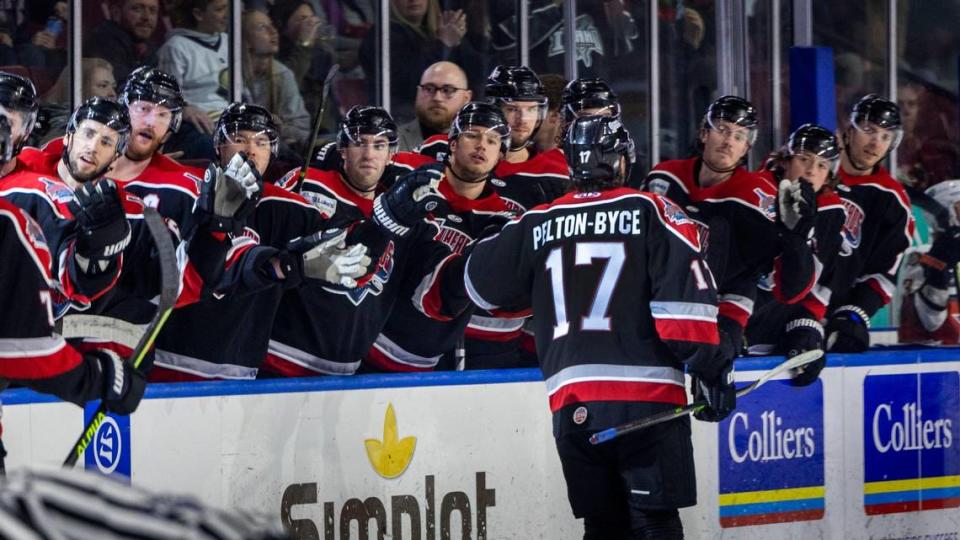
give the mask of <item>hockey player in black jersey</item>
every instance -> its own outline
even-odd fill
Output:
[[[81,405],[90,400],[103,399],[109,410],[122,414],[129,414],[137,407],[145,388],[144,377],[112,351],[97,348],[81,354],[54,331],[53,297],[56,280],[51,270],[52,257],[39,225],[23,210],[0,198],[0,258],[4,262],[0,274],[0,323],[0,377]]]
[[[844,243],[833,284],[828,319],[825,330],[828,350],[839,352],[863,352],[869,347],[870,318],[884,305],[888,303],[895,289],[896,273],[904,252],[911,242],[914,226],[909,198],[904,189],[880,163],[898,145],[903,133],[898,104],[871,93],[863,97],[853,106],[848,124],[842,131],[842,149],[838,191],[848,215],[843,228]]]
[[[773,155],[760,174],[778,186],[785,180],[796,183],[790,187],[806,187],[798,182],[806,183],[816,195],[817,212],[810,245],[816,258],[817,282],[804,299],[791,305],[783,305],[784,298],[769,275],[765,277],[758,295],[756,313],[750,320],[746,333],[751,354],[784,354],[791,357],[809,350],[824,349],[824,336],[822,324],[832,293],[831,283],[839,257],[842,238],[841,230],[846,218],[844,207],[835,190],[840,157],[840,145],[835,135],[824,127],[805,123],[792,133],[783,148]],[[799,369],[791,380],[794,385],[806,385],[815,381],[826,362],[825,356],[820,359]]]
[[[621,110],[617,95],[603,79],[595,78],[579,78],[569,82],[564,88],[561,97],[561,112],[563,116],[565,126],[569,126],[577,117],[591,115],[610,116],[619,118]]]
[[[759,122],[753,105],[738,96],[722,96],[709,106],[702,119],[699,134],[700,155],[682,160],[670,160],[657,164],[643,182],[646,191],[666,196],[688,211],[689,218],[697,222],[705,235],[706,258],[715,277],[720,303],[719,320],[722,346],[732,354],[741,350],[743,332],[753,311],[759,277],[772,272],[785,303],[795,303],[805,297],[815,282],[815,262],[807,242],[815,208],[811,190],[780,193],[778,186],[743,167],[743,161],[756,137]]]
[[[457,113],[450,131],[450,154],[443,163],[431,163],[408,174],[423,176],[439,181],[438,189],[445,199],[444,207],[433,212],[431,219],[418,225],[410,235],[418,239],[408,242],[412,246],[405,256],[426,263],[441,256],[459,254],[488,227],[501,225],[508,217],[507,205],[489,184],[494,168],[505,153],[509,144],[510,130],[502,113],[497,107],[485,102],[470,102]],[[494,316],[484,312],[474,314],[472,309],[453,317],[445,317],[433,308],[438,300],[425,293],[439,274],[432,274],[423,278],[416,272],[411,272],[403,283],[398,302],[394,306],[384,327],[367,356],[366,363],[373,369],[389,371],[421,371],[434,369],[444,356],[444,367],[455,367],[455,349],[472,317],[481,321],[476,326],[481,327]],[[473,358],[466,362],[467,368],[514,367],[476,364]]]
[[[683,365],[692,373],[694,396],[710,402],[706,418],[718,422],[735,407],[731,358],[720,356],[717,322],[717,294],[702,255],[697,227],[676,204],[664,197],[622,187],[633,158],[633,142],[618,119],[591,115],[574,120],[563,145],[577,191],[508,223],[499,234],[478,242],[468,257],[464,282],[471,300],[485,309],[532,309],[536,328],[537,351],[548,391],[556,441],[574,515],[584,518],[585,539],[636,538],[678,539],[683,537],[678,508],[696,504],[696,487],[689,417],[678,419],[600,447],[588,444],[590,434],[622,422],[686,404]]]

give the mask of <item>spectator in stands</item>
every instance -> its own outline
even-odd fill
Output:
[[[158,68],[173,75],[177,78],[188,105],[184,108],[183,118],[205,134],[212,135],[217,117],[229,104],[229,38],[225,32],[228,18],[228,0],[184,0],[178,4],[173,16],[175,27],[168,35],[167,39],[158,51]]]
[[[562,75],[558,74],[548,73],[539,76],[548,100],[548,108],[546,116],[534,138],[534,143],[539,153],[558,147],[561,138],[564,125],[564,119],[560,109],[562,92],[568,81]]]
[[[471,100],[473,94],[468,88],[467,76],[458,65],[447,61],[442,61],[433,64],[422,73],[415,103],[415,119],[399,126],[399,151],[411,151],[428,137],[441,133],[447,133],[459,109]]]
[[[70,68],[65,66],[55,83],[43,96],[36,124],[29,139],[29,145],[39,146],[53,139],[64,135],[66,125],[72,112],[70,108]],[[116,85],[113,68],[109,62],[100,58],[82,58],[81,63],[82,83],[82,101],[94,97],[103,97],[113,99],[117,98]]]
[[[67,64],[67,33],[68,6],[66,0],[32,0],[26,4],[26,19],[17,29],[14,40],[20,65],[46,68],[50,74],[56,74]]]
[[[159,0],[109,0],[110,19],[99,24],[87,38],[84,45],[84,52],[86,56],[105,59],[113,66],[113,75],[119,80],[125,80],[130,71],[141,65],[157,66],[156,47],[149,42],[158,25]]]
[[[467,30],[467,20],[462,10],[441,11],[438,0],[390,0],[391,99],[391,111],[398,121],[411,119],[417,90],[416,73],[420,73],[433,63],[442,60],[449,60],[461,66],[472,66],[483,65],[483,58],[469,42],[463,40]],[[374,27],[366,36],[360,48],[360,60],[367,77],[369,96],[376,96],[377,68],[377,31]]]
[[[327,24],[321,13],[317,13],[308,0],[277,0],[270,9],[269,13],[275,27],[279,32],[279,51],[276,58],[285,64],[293,73],[308,110],[316,110],[319,104],[324,79],[333,63],[333,27]]]
[[[0,65],[14,65],[18,63],[17,56],[14,47],[13,36],[14,34],[12,22],[5,17],[0,16]],[[0,10],[1,15],[3,10]]]
[[[280,127],[281,152],[284,146],[297,152],[311,137],[310,126],[311,119],[304,106],[293,71],[275,58],[279,48],[279,40],[278,33],[269,16],[264,11],[247,11],[242,16],[243,45],[246,56],[244,79],[253,102],[271,111]]]

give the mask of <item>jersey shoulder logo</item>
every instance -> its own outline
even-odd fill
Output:
[[[758,207],[761,209],[768,219],[775,220],[776,218],[776,196],[765,192],[762,188],[757,187],[752,191],[758,196]]]
[[[661,200],[663,204],[663,214],[667,220],[676,225],[680,225],[692,223],[683,210],[667,198],[661,196]]]
[[[304,190],[300,194],[317,208],[325,218],[330,218],[335,215],[337,208],[337,200],[317,192],[309,190]]]
[[[841,201],[846,211],[846,219],[842,228],[843,244],[841,251],[841,256],[848,256],[852,249],[856,249],[860,245],[862,238],[862,226],[865,214],[861,207],[854,202],[847,198],[841,198]]]
[[[647,187],[648,191],[657,195],[665,196],[669,190],[670,186],[669,182],[667,180],[660,178],[654,178],[649,181]]]
[[[67,203],[74,200],[74,193],[70,188],[61,182],[43,177],[39,177],[39,182],[43,184],[45,193],[54,201],[58,203]]]

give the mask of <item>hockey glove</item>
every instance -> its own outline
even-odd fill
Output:
[[[70,208],[75,217],[78,228],[75,258],[83,273],[96,274],[106,271],[112,261],[119,257],[131,240],[131,228],[122,204],[119,191],[113,180],[103,179],[98,181],[85,183],[75,191],[75,201],[70,203]]]
[[[415,171],[402,177],[386,192],[380,195],[375,199],[372,218],[381,230],[394,237],[402,237],[408,234],[413,226],[422,220],[430,213],[438,210],[442,205],[446,206],[446,202],[443,196],[438,192],[439,177],[423,171]]]
[[[817,208],[816,203],[816,195],[811,184],[802,179],[795,181],[784,179],[779,183],[777,213],[780,224],[789,232],[800,236],[806,239],[814,225]]]
[[[920,261],[924,270],[925,284],[938,289],[947,289],[955,267],[960,260],[960,227],[952,226],[943,231],[938,233],[928,252],[920,257]]]
[[[146,383],[146,379],[142,372],[132,367],[113,351],[104,349],[98,349],[88,354],[96,357],[99,362],[104,381],[103,402],[109,411],[118,414],[127,415],[135,411],[144,394]]]
[[[720,354],[725,362],[731,362],[742,353],[744,347],[743,338],[743,328],[734,320],[724,316],[718,316],[719,344]]]
[[[830,317],[826,327],[826,343],[828,351],[842,353],[858,353],[866,351],[869,347],[870,340],[869,335],[869,317],[865,311],[858,306],[846,305],[837,309]]]
[[[796,356],[804,352],[823,348],[823,327],[818,321],[809,318],[793,319],[787,325],[781,341],[781,348],[788,359]],[[791,385],[799,387],[808,386],[816,380],[826,363],[826,354],[819,359],[796,369],[792,371]]]
[[[288,245],[288,252],[293,256],[292,261],[294,265],[290,267],[290,272],[304,278],[324,281],[350,288],[357,287],[356,279],[366,275],[371,263],[367,247],[359,243],[346,247],[347,230],[337,229],[325,230],[306,237],[295,238]]]
[[[734,382],[734,374],[733,361],[727,363],[715,379],[706,379],[696,375],[692,376],[692,393],[694,402],[699,401],[706,401],[707,406],[694,414],[698,420],[710,422],[719,422],[726,418],[736,406],[736,388]]]
[[[201,217],[197,220],[211,231],[240,234],[248,217],[252,214],[263,191],[263,180],[253,163],[247,159],[245,154],[241,152],[234,155],[223,170],[212,162],[206,170],[195,212]]]

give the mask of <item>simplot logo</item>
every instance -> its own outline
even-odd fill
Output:
[[[365,444],[367,456],[373,469],[381,476],[388,479],[399,477],[407,468],[411,462],[416,445],[416,437],[409,436],[399,439],[395,412],[391,402],[386,409],[383,428],[383,439],[366,439]]]

